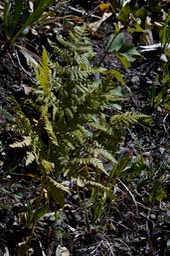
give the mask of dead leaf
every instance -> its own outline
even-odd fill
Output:
[[[101,12],[107,11],[109,9],[110,3],[108,2],[106,3],[102,3],[99,5]]]
[[[22,84],[22,86],[24,90],[25,95],[29,95],[32,91],[33,90],[32,87],[29,86],[25,84]]]
[[[56,256],[69,256],[70,255],[68,249],[66,247],[59,245],[56,250],[55,255]]]
[[[90,23],[88,26],[93,32],[96,32],[99,28],[102,23],[112,15],[111,11],[110,13],[106,13],[106,11],[101,18],[101,19],[95,22]]]

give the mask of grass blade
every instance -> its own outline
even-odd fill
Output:
[[[30,15],[26,21],[16,35],[12,38],[11,43],[12,45],[24,30],[26,28],[31,25],[35,22],[38,21],[38,20],[49,5],[53,3],[56,0],[47,0],[49,1],[44,0],[44,1],[42,0],[38,5],[34,12]]]

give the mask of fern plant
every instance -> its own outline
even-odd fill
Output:
[[[26,166],[35,161],[41,174],[42,188],[46,188],[57,202],[63,206],[64,200],[64,193],[70,193],[68,189],[56,180],[58,174],[77,179],[80,175],[86,178],[90,184],[97,186],[96,180],[96,173],[101,173],[109,178],[109,173],[105,170],[104,159],[116,165],[115,155],[118,147],[124,136],[127,127],[138,122],[139,119],[147,117],[138,113],[122,113],[120,110],[120,103],[124,98],[119,87],[117,82],[113,82],[113,76],[116,72],[107,70],[104,68],[91,66],[90,61],[93,56],[93,51],[91,43],[87,33],[86,26],[79,27],[75,27],[74,31],[71,31],[68,40],[58,37],[57,43],[49,42],[53,48],[57,56],[54,61],[50,60],[47,52],[44,48],[42,58],[43,60],[35,70],[37,81],[34,93],[35,99],[34,103],[27,101],[26,104],[31,104],[37,111],[39,118],[35,119],[26,117],[19,104],[15,103],[15,123],[9,126],[23,136],[22,146],[25,139],[27,143],[28,152],[27,150]],[[95,79],[98,75],[101,79]],[[98,184],[99,188],[102,185]]]

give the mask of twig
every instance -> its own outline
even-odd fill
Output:
[[[126,185],[118,178],[118,181],[123,185],[130,195],[135,205],[136,209],[136,215],[138,219],[139,217],[139,212],[137,203],[135,199],[135,198],[132,193]]]

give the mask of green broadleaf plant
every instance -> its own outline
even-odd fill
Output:
[[[39,0],[34,1],[35,8],[32,13],[28,13],[28,17],[20,24],[23,15],[27,9],[28,8],[23,5],[25,4],[25,0],[17,0],[14,6],[11,2],[6,0],[4,6],[3,18],[5,35],[7,39],[10,44],[13,44],[19,37],[24,31],[25,29],[39,20],[43,13],[54,1],[55,0],[45,0],[37,1]]]
[[[116,35],[114,34],[111,35],[106,43],[105,48],[108,53],[113,52],[122,62],[125,67],[126,68],[131,67],[130,62],[132,62],[137,58],[135,57],[140,56],[140,53],[138,52],[133,44],[128,44],[124,43],[124,40],[125,36],[124,32],[121,32]]]

